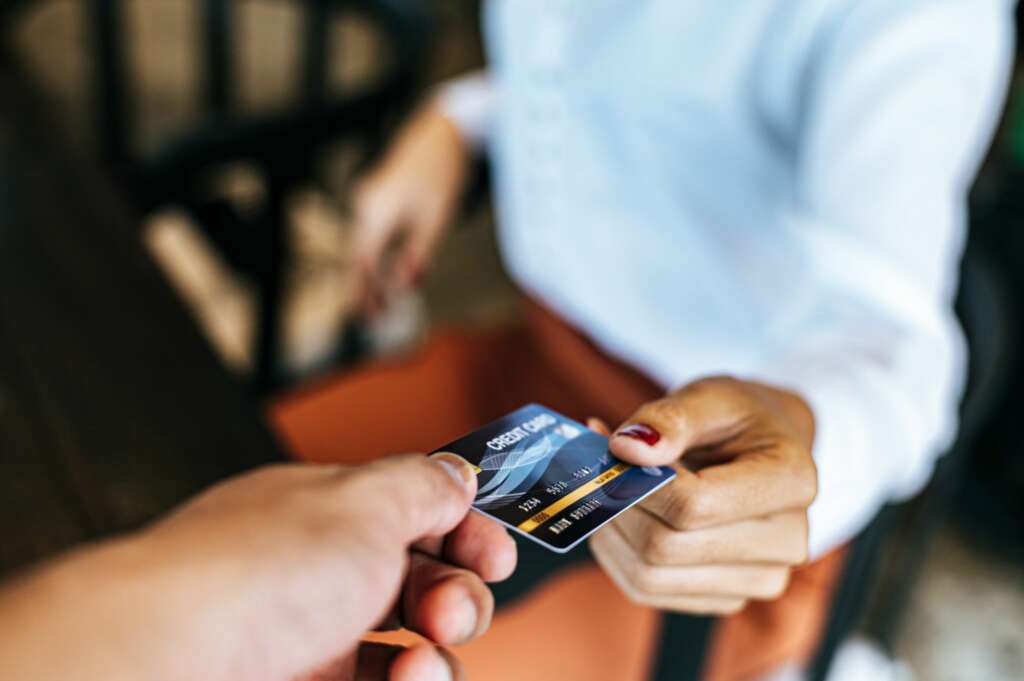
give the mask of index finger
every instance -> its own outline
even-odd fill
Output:
[[[641,506],[675,529],[681,531],[709,528],[781,512],[807,508],[817,494],[817,478],[813,458],[787,442],[772,447],[750,451],[728,462],[707,467],[695,472],[677,466],[677,477],[664,488],[641,502]]]

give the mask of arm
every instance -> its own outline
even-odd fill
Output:
[[[488,135],[495,102],[491,80],[481,72],[445,83],[418,108],[401,128],[382,159],[360,181],[354,192],[353,203],[355,223],[354,256],[361,275],[363,305],[371,314],[385,306],[391,296],[420,283],[457,211],[466,184],[472,154],[483,145]]]
[[[0,663],[3,679],[42,681],[53,679],[292,679],[320,669],[324,678],[352,681],[360,636],[394,616],[435,643],[450,644],[477,636],[489,620],[494,602],[481,580],[506,577],[514,562],[514,545],[501,528],[467,512],[475,490],[475,475],[463,462],[450,465],[420,457],[399,457],[357,468],[294,465],[269,467],[217,486],[145,531],[79,550],[33,572],[0,591]],[[458,678],[458,667],[445,652],[430,646],[401,650],[364,645],[359,652],[360,679]]]
[[[643,465],[681,462],[678,478],[613,521],[590,540],[596,558],[631,599],[661,609],[722,614],[738,611],[748,599],[773,599],[785,591],[792,567],[852,538],[890,497],[911,493],[928,477],[935,454],[950,440],[961,381],[961,349],[952,310],[957,263],[963,243],[966,194],[999,112],[1009,63],[1009,7],[995,0],[988,2],[859,3],[826,41],[827,52],[815,60],[799,147],[800,176],[789,228],[800,231],[825,288],[809,299],[826,301],[794,321],[803,340],[769,359],[751,377],[700,380],[639,409],[617,431],[609,446],[619,458]]]
[[[966,196],[1001,110],[1012,53],[1012,14],[1006,2],[860,3],[841,24],[816,62],[816,75],[809,83],[799,161],[800,171],[791,228],[805,233],[810,257],[820,270],[827,302],[802,316],[803,341],[766,362],[756,379],[793,389],[808,401],[816,417],[815,459],[819,472],[820,495],[810,511],[811,555],[819,555],[854,536],[888,500],[913,494],[928,479],[934,459],[954,437],[956,405],[962,388],[964,347],[953,313],[958,263],[965,238]]]

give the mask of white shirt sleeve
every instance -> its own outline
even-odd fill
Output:
[[[480,151],[485,145],[490,136],[496,102],[495,85],[486,71],[480,70],[445,82],[438,86],[436,93],[436,100],[441,110],[456,126],[474,151]]]
[[[799,182],[794,194],[789,228],[800,231],[829,300],[787,321],[800,329],[801,344],[777,353],[754,377],[797,390],[811,403],[817,422],[814,454],[819,470],[819,496],[810,511],[811,552],[815,557],[853,537],[887,501],[912,495],[929,479],[935,459],[954,439],[956,409],[963,383],[965,349],[952,311],[959,260],[966,235],[966,195],[1000,114],[1012,58],[1012,5],[1002,0],[891,3],[860,2],[812,57],[799,140]]]

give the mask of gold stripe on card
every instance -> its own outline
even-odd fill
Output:
[[[518,525],[518,529],[527,532],[531,532],[559,512],[590,494],[628,470],[633,467],[628,464],[618,463],[612,467],[565,496],[561,498],[528,519]]]

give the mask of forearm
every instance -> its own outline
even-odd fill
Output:
[[[401,593],[401,618],[436,643],[463,642],[487,628],[493,605],[480,574],[499,580],[514,567],[514,544],[502,529],[477,515],[467,517],[477,478],[465,462],[450,454],[431,458],[409,455],[350,469],[331,466],[279,465],[262,468],[216,485],[142,532],[76,550],[0,588],[0,677],[6,681],[72,681],[76,679],[175,681],[182,679],[271,681],[294,678],[334,663],[352,665],[360,637],[394,608]],[[409,673],[459,678],[458,666],[439,653],[422,647],[386,659],[405,660],[406,670],[394,678],[410,679]],[[422,553],[410,560],[409,546],[426,538],[450,535],[456,538],[450,553],[453,565]],[[503,556],[486,571],[475,556]],[[448,607],[463,614],[472,608],[475,621],[449,615]],[[382,501],[368,517],[365,499]]]
[[[41,681],[79,679],[127,680],[196,678],[196,654],[191,638],[203,634],[217,636],[217,632],[202,632],[204,617],[199,612],[190,612],[195,601],[184,596],[189,587],[170,577],[169,571],[156,561],[143,539],[137,536],[79,549],[27,574],[0,592],[0,658],[3,662],[3,679]],[[200,675],[216,679],[215,670],[201,670]]]

